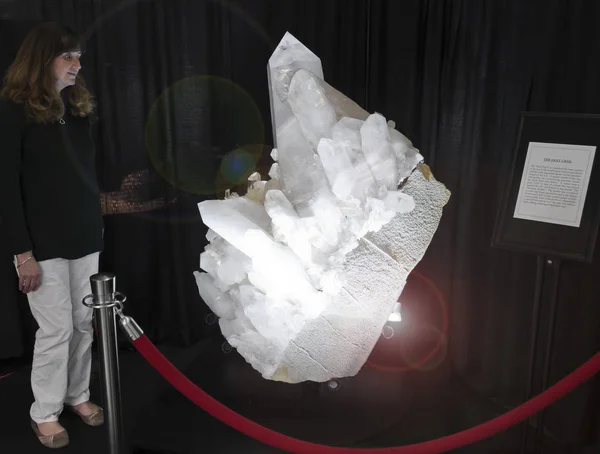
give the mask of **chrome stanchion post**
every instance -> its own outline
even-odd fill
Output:
[[[120,312],[125,298],[115,290],[116,275],[109,273],[99,273],[90,277],[92,293],[84,298],[83,304],[94,309],[94,316],[98,339],[98,344],[102,384],[103,406],[106,416],[105,421],[108,431],[110,454],[124,454],[124,444],[121,405],[121,397],[116,322],[116,312]]]

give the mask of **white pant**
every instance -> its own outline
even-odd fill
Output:
[[[37,423],[57,421],[64,404],[72,406],[89,401],[89,387],[91,368],[91,347],[93,339],[92,310],[82,304],[83,297],[91,293],[89,277],[98,272],[99,252],[75,260],[53,259],[39,262],[42,272],[42,283],[38,290],[27,295],[32,313],[39,326],[36,336],[31,377],[31,384],[35,401],[31,407],[30,413],[31,419]]]

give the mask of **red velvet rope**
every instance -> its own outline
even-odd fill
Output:
[[[10,372],[12,373],[8,373],[4,375],[0,376],[0,380],[8,377],[14,374],[14,372]]]
[[[242,433],[268,445],[293,453],[349,454],[433,454],[445,452],[482,440],[500,432],[528,418],[567,394],[600,371],[600,351],[576,370],[542,393],[514,409],[496,418],[472,428],[448,436],[425,442],[400,447],[378,448],[345,448],[324,446],[292,438],[264,427],[236,413],[211,397],[187,378],[172,364],[167,360],[145,335],[132,343],[137,349],[155,369],[181,393],[212,416]]]

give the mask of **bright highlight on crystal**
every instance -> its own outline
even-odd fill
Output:
[[[395,303],[394,307],[391,313],[388,318],[388,322],[400,322],[402,321],[401,310],[401,304],[399,303]]]
[[[264,378],[295,383],[308,380],[320,382],[355,375],[366,361],[394,308],[410,272],[422,258],[435,232],[450,194],[443,185],[437,182],[410,141],[379,113],[370,114],[325,82],[319,58],[287,32],[269,60],[268,71],[275,148],[271,155],[275,162],[266,181],[256,173],[250,176],[247,195],[229,194],[226,199],[201,202],[198,207],[204,223],[209,227],[208,244],[200,258],[201,271],[195,274],[201,297],[218,317],[221,330],[228,341]]]

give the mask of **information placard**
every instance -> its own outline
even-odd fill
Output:
[[[492,246],[527,251],[538,254],[576,260],[591,261],[600,219],[600,166],[595,158],[596,149],[600,144],[600,115],[524,113],[514,154],[511,172],[496,222]]]
[[[529,144],[514,214],[515,218],[579,227],[589,183],[596,147],[561,144],[530,142]]]

